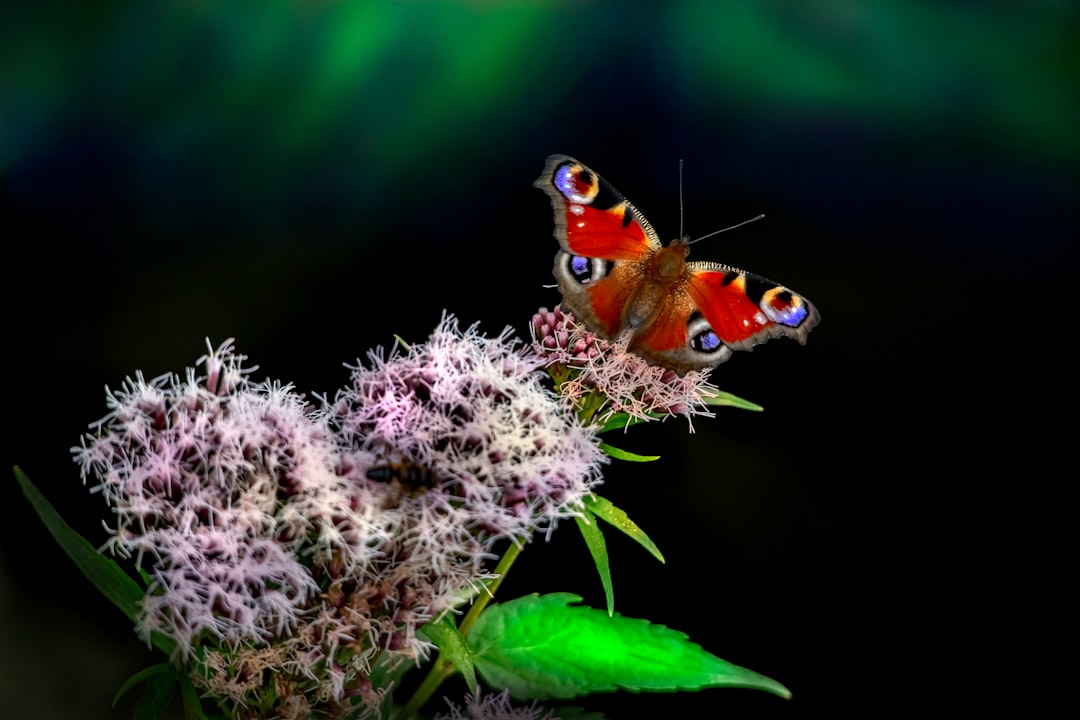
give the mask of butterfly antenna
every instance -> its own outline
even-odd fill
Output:
[[[678,185],[679,191],[679,209],[680,217],[679,238],[684,238],[684,212],[683,189],[683,166],[684,162],[681,157],[679,160],[679,181]]]
[[[759,214],[759,215],[731,226],[714,231],[705,235],[689,241],[687,244],[691,244],[718,234],[732,230],[763,218],[765,214]]]

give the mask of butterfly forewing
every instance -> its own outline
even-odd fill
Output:
[[[557,236],[564,250],[577,256],[615,260],[639,260],[651,250],[659,249],[661,244],[656,232],[640,212],[612,186],[587,167],[568,156],[553,155],[549,159],[543,175],[535,184],[550,196],[554,205]]]

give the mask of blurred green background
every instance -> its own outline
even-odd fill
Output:
[[[967,611],[1006,607],[1004,574],[1020,569],[1015,542],[1027,498],[1053,493],[1038,465],[1053,440],[1038,427],[1040,388],[1068,371],[1051,356],[1050,334],[1069,331],[1080,154],[1080,20],[1075,3],[787,2],[479,2],[99,3],[64,8],[29,3],[0,10],[0,202],[9,383],[3,462],[21,465],[76,528],[100,543],[105,507],[82,487],[68,450],[105,410],[103,388],[140,369],[150,376],[190,366],[206,346],[232,336],[264,373],[308,392],[330,393],[348,378],[343,366],[395,335],[422,341],[445,309],[493,334],[509,324],[524,334],[532,311],[559,302],[550,284],[555,248],[548,198],[531,186],[549,153],[570,153],[600,172],[644,211],[666,240],[679,231],[679,159],[683,159],[686,232],[697,237],[764,212],[765,219],[695,246],[694,257],[746,267],[808,295],[824,316],[805,348],[779,341],[733,359],[713,374],[717,385],[767,406],[761,415],[722,410],[717,418],[636,428],[614,444],[663,457],[658,466],[611,466],[603,492],[645,527],[669,558],[663,567],[629,544],[612,538],[617,610],[679,628],[716,655],[774,677],[795,692],[792,702],[746,691],[589,698],[580,702],[614,717],[876,715],[949,687],[935,707],[972,708],[979,665],[1011,632],[987,629]],[[127,676],[155,659],[68,564],[8,481],[0,543],[0,700],[6,717],[109,718],[111,696]],[[504,592],[573,591],[603,603],[574,528],[527,551]],[[1035,483],[1020,493],[1009,478]]]

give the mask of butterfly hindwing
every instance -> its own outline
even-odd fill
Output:
[[[701,262],[688,264],[690,293],[719,340],[733,349],[749,350],[755,345],[775,337],[790,337],[804,344],[810,330],[819,320],[818,311],[809,301],[779,284],[758,275],[716,263]]]
[[[632,294],[641,281],[642,262],[629,260],[615,261],[598,258],[588,258],[561,251],[557,254],[554,272],[563,296],[563,305],[595,332],[606,338],[613,337],[618,334],[623,324],[623,312],[629,305]]]

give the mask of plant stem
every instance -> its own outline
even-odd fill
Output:
[[[466,615],[457,629],[464,638],[480,615],[493,598],[495,593],[524,546],[524,538],[518,542],[512,542],[493,573],[496,577],[485,586],[486,591],[479,594]],[[404,719],[415,717],[423,705],[427,702],[442,683],[453,675],[455,671],[452,664],[447,659],[437,658],[428,674],[406,704],[400,716]]]

